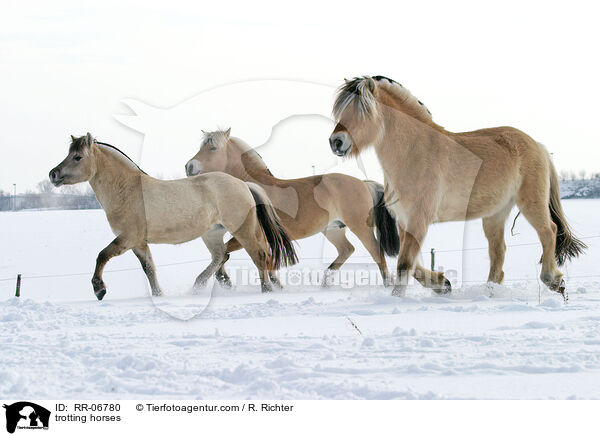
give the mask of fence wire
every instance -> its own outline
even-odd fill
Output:
[[[93,274],[93,272],[80,272],[78,273],[39,275],[22,275],[22,279],[62,278],[80,276],[88,276]],[[211,261],[211,258],[206,258],[157,265],[157,267],[169,267],[187,264],[191,264]],[[461,252],[481,250],[487,250],[489,247],[472,247],[470,248],[439,250],[435,250],[435,253],[442,253]],[[112,273],[134,271],[138,271],[140,266],[103,271],[107,274]],[[541,246],[539,242],[525,243],[507,245],[506,247]],[[591,278],[600,277],[600,273],[595,275],[573,276],[569,276],[569,278]],[[600,235],[592,235],[590,236],[584,236],[579,238],[586,240],[591,239],[600,238]],[[525,278],[520,279],[512,279],[504,281],[529,281],[538,279]],[[303,257],[304,260],[320,260],[324,257]],[[16,276],[0,279],[1,282],[16,280]],[[358,258],[371,258],[371,255],[359,255],[351,257]],[[422,251],[421,254],[429,254],[429,251]],[[460,283],[467,283],[475,281],[463,281]]]

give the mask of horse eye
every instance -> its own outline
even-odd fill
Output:
[[[211,148],[210,146],[210,151],[214,151],[213,152],[217,150],[217,147],[213,146]]]
[[[82,156],[75,156],[73,159],[76,161],[80,161],[82,158]]]

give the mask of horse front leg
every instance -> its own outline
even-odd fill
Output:
[[[95,271],[92,280],[93,290],[98,300],[102,300],[106,293],[106,286],[102,278],[102,273],[107,262],[112,258],[120,255],[131,248],[122,237],[118,236],[106,247],[100,252],[97,258]]]
[[[443,272],[438,272],[430,270],[422,266],[418,260],[415,262],[415,268],[413,276],[423,287],[429,288],[438,294],[443,295],[451,293],[452,289],[451,282],[444,276]]]
[[[406,289],[408,285],[409,278],[414,274],[415,268],[418,263],[417,258],[423,241],[427,231],[428,225],[418,225],[412,227],[412,232],[406,231],[399,229],[403,233],[402,242],[398,259],[396,280],[392,295],[401,297],[405,296]]]

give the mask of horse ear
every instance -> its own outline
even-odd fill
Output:
[[[370,92],[373,93],[375,90],[375,82],[371,77],[367,78],[367,86]]]
[[[94,143],[95,139],[92,137],[91,133],[88,132],[86,135],[86,143],[90,146]]]
[[[203,130],[200,131],[205,135],[208,133],[209,132],[207,132]]]
[[[76,139],[74,135],[70,135],[72,141],[73,143]]]
[[[227,140],[228,139],[230,138],[231,128],[232,127],[228,128],[224,133]]]

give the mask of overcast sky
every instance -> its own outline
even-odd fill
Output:
[[[129,4],[96,2],[84,7],[81,2],[4,2],[0,19],[0,189],[11,190],[14,182],[20,191],[34,187],[66,154],[70,134],[80,135],[88,132],[127,151],[139,149],[143,136],[119,123],[113,116],[129,112],[120,101],[129,97],[161,108],[176,105],[209,88],[250,79],[293,79],[337,87],[345,77],[365,74],[390,76],[408,87],[433,112],[434,120],[453,132],[508,124],[520,128],[551,149],[558,170],[598,172],[600,168],[600,134],[597,127],[600,71],[597,45],[600,40],[594,3],[568,2],[553,6],[549,2],[503,1],[492,7],[488,2],[445,1],[343,2],[336,5],[303,0],[294,3],[249,1],[239,4],[222,1],[196,6],[170,1],[156,7],[143,2]],[[249,117],[261,117],[260,105]],[[323,155],[330,153],[323,137]],[[289,150],[288,159],[303,150]],[[276,172],[277,162],[269,162]],[[232,120],[222,120],[226,127]]]

